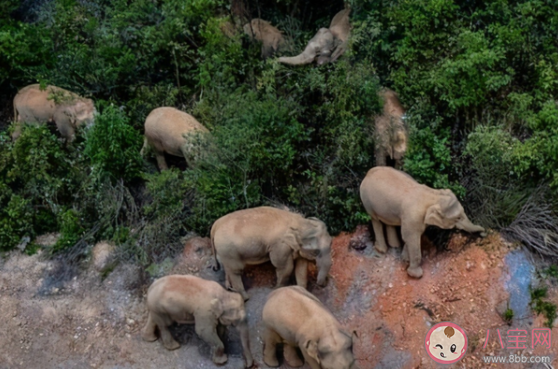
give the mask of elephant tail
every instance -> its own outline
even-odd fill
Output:
[[[146,150],[147,150],[149,145],[147,137],[144,136],[144,143],[141,150],[140,151],[140,155],[142,158],[146,154]]]
[[[215,246],[214,241],[213,229],[212,229],[210,241],[215,263],[214,262],[213,271],[219,271],[220,269],[220,264],[217,258]]]

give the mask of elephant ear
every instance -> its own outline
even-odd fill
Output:
[[[432,205],[427,209],[424,221],[426,225],[432,225],[440,227],[444,226],[443,225],[443,212],[441,207],[439,203],[434,203],[436,204]]]
[[[223,309],[221,301],[218,299],[212,299],[210,303],[210,311],[218,318],[222,315],[223,311]]]
[[[316,341],[311,340],[307,340],[304,344],[305,349],[308,355],[312,358],[319,364],[320,364],[319,351],[318,346],[318,342]]]

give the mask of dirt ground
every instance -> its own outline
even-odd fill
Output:
[[[507,243],[496,233],[483,239],[457,233],[450,239],[447,250],[438,252],[427,239],[423,238],[423,278],[416,280],[408,277],[398,249],[390,249],[386,255],[379,255],[373,249],[366,227],[361,227],[353,234],[342,234],[333,240],[333,265],[327,287],[315,287],[315,267],[311,267],[309,290],[327,305],[349,333],[356,330],[359,338],[355,341],[354,350],[359,368],[437,368],[441,367],[472,368],[500,367],[513,368],[558,368],[558,327],[554,326],[551,348],[516,350],[501,349],[496,336],[499,328],[503,336],[509,329],[518,328],[530,331],[535,327],[542,327],[543,318],[534,316],[529,308],[529,285],[539,283],[548,283],[549,299],[558,304],[558,287],[549,282],[538,282],[532,262],[527,253]],[[178,326],[172,331],[183,347],[170,353],[158,341],[150,343],[141,340],[139,332],[146,319],[145,294],[151,280],[144,280],[142,271],[133,265],[120,264],[104,278],[89,261],[89,267],[64,280],[56,279],[57,262],[46,260],[40,255],[27,256],[16,250],[0,258],[0,368],[214,368],[208,346],[198,338],[192,326]],[[265,368],[262,360],[261,313],[266,297],[276,280],[273,268],[269,263],[247,269],[245,275],[245,285],[251,297],[246,305],[251,333],[251,348],[258,367]],[[443,321],[452,321],[465,329],[469,342],[468,351],[463,360],[451,366],[438,365],[428,357],[424,348],[424,339],[430,326]],[[193,238],[186,242],[182,256],[160,265],[159,274],[193,274],[223,283],[224,275],[211,269],[213,263],[207,239]],[[512,354],[551,356],[552,364],[485,364],[482,356]],[[230,358],[224,368],[243,368],[240,342],[234,328],[229,328],[225,344]],[[510,327],[500,316],[508,306],[515,311]],[[491,333],[485,349],[487,328]]]

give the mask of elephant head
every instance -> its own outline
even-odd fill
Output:
[[[211,307],[213,312],[221,324],[226,326],[231,325],[235,327],[238,331],[241,339],[245,361],[245,365],[248,369],[253,366],[253,358],[250,350],[249,337],[249,332],[243,297],[238,293],[227,291],[221,299],[215,299],[211,301]]]
[[[334,40],[333,35],[329,29],[325,28],[321,28],[314,37],[310,40],[305,49],[301,54],[293,57],[281,57],[277,60],[281,63],[292,65],[303,65],[312,63],[317,57],[317,64],[321,65],[330,61],[334,46]]]
[[[301,248],[300,253],[305,259],[316,260],[316,264],[318,269],[318,274],[317,281],[318,285],[323,286],[326,284],[326,278],[332,265],[331,252],[331,247],[332,239],[327,230],[325,223],[318,219],[312,217],[301,220],[303,221],[299,228],[298,237],[300,241]]]
[[[353,351],[353,338],[355,334],[352,336],[341,330],[336,329],[333,333],[325,337],[321,337],[318,341],[308,340],[304,343],[304,347],[309,356],[315,359],[322,369],[350,369],[354,368],[355,362]]]
[[[465,213],[463,208],[452,191],[444,189],[446,190],[438,190],[438,200],[426,210],[425,224],[438,226],[443,229],[451,229],[456,227],[459,229],[472,233],[486,231],[483,227],[474,224],[470,221]]]

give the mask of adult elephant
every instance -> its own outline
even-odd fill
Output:
[[[317,283],[322,286],[326,284],[326,278],[332,265],[331,252],[331,245],[332,239],[328,232],[325,224],[317,218],[305,218],[298,214],[270,207],[257,207],[233,212],[217,220],[213,225],[211,231],[211,240],[216,263],[216,271],[219,266],[219,262],[223,264],[227,280],[227,287],[239,292],[246,301],[249,297],[244,288],[241,278],[242,271],[246,265],[260,264],[270,260],[277,270],[277,286],[285,286],[294,268],[297,285],[306,288],[307,282],[307,268],[308,260],[316,260],[318,271]]]
[[[246,367],[250,369],[253,365],[253,358],[250,350],[248,326],[244,302],[239,294],[227,291],[218,283],[189,275],[169,275],[156,280],[150,287],[147,294],[148,319],[142,331],[142,338],[146,341],[151,342],[157,340],[157,330],[166,349],[171,350],[179,348],[180,344],[173,338],[168,328],[174,321],[180,324],[195,324],[195,331],[202,339],[210,345],[213,353],[212,358],[213,362],[219,365],[224,364],[227,360],[223,343],[218,333],[224,334],[224,327],[231,325],[239,331]]]
[[[71,141],[75,138],[75,132],[78,127],[84,124],[88,126],[93,124],[96,111],[93,101],[82,97],[70,91],[54,86],[49,85],[43,88],[38,84],[32,84],[21,89],[16,95],[13,102],[14,110],[15,129],[11,136],[14,141],[21,135],[21,131],[23,123],[34,124],[44,124],[48,122],[54,122],[59,132],[66,140]]]
[[[147,117],[145,123],[144,144],[140,154],[143,156],[147,148],[151,147],[155,153],[158,166],[161,171],[168,169],[164,154],[166,153],[175,156],[184,157],[189,167],[191,167],[201,154],[198,150],[200,148],[195,141],[195,135],[198,134],[210,133],[207,129],[192,116],[173,107],[161,107],[153,110]]]
[[[385,253],[387,248],[384,236],[382,223],[386,225],[389,245],[393,247],[400,247],[400,245],[395,226],[401,226],[401,234],[405,244],[402,254],[403,259],[410,262],[407,272],[411,277],[422,278],[420,238],[426,227],[432,225],[445,229],[457,228],[472,233],[486,231],[483,227],[473,224],[468,218],[463,208],[452,191],[447,189],[436,190],[418,183],[408,174],[390,167],[376,167],[369,170],[360,187],[360,197],[367,212],[371,218],[376,240],[375,248],[381,253]]]

